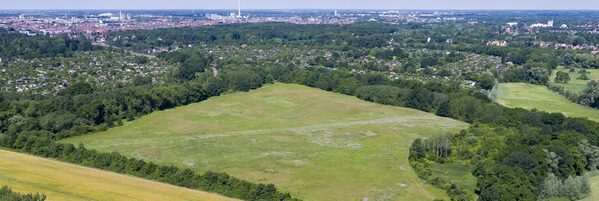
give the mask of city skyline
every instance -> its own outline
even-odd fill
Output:
[[[264,0],[241,0],[241,7],[244,9],[428,9],[451,10],[595,10],[599,9],[599,1],[593,2],[586,0],[571,0],[566,3],[560,0],[516,0],[494,1],[470,0],[455,0],[451,1],[443,0],[424,0],[416,2],[407,0],[371,0],[366,2],[359,0],[314,0],[292,1]],[[5,10],[18,9],[237,9],[239,1],[235,0],[215,1],[209,0],[155,0],[150,2],[141,0],[109,0],[97,1],[57,0],[24,0],[18,1],[0,0],[1,9]]]

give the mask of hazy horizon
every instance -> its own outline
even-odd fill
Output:
[[[423,0],[416,2],[408,0],[372,0],[368,1],[358,0],[313,0],[291,1],[269,0],[242,0],[242,9],[253,10],[291,10],[314,9],[344,9],[353,10],[357,9],[388,10],[497,10],[599,10],[599,1],[591,2],[587,0],[571,0],[567,2],[560,0],[507,0],[501,1],[479,0]],[[17,1],[5,0],[0,0],[1,10],[110,10],[114,9],[133,10],[225,10],[237,8],[237,0],[225,0],[221,1],[203,0],[155,0],[150,2],[143,0],[114,0],[92,1],[88,0],[84,1],[78,0],[21,0]]]
[[[321,10],[336,10],[341,11],[345,10],[350,11],[366,10],[379,11],[599,11],[599,9],[531,9],[487,9],[483,8],[479,9],[465,9],[441,8],[437,9],[431,8],[397,8],[399,9],[391,8],[318,8],[248,8],[242,10],[258,11],[262,10],[267,11],[271,10],[274,11],[283,11],[287,10],[292,11],[296,10],[299,11],[307,11],[312,10],[316,11]],[[237,10],[237,8],[196,8],[198,9],[190,8],[0,8],[0,11],[59,11],[63,10],[66,11],[89,10],[91,11],[96,10],[129,11],[142,11],[146,10],[167,11],[171,10],[174,11],[192,11],[197,10],[199,11],[204,10],[208,11],[211,10],[220,11]]]

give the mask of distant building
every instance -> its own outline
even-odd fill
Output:
[[[504,41],[495,40],[493,41],[491,41],[487,42],[487,45],[492,46],[497,46],[504,47],[508,45],[507,41],[503,40]]]
[[[554,23],[554,22],[555,21],[551,20],[546,23],[548,24],[536,23],[531,25],[530,27],[533,28],[544,28],[553,27]]]
[[[213,20],[219,20],[224,18],[224,16],[216,14],[207,14],[204,16],[208,19]]]
[[[517,26],[518,24],[518,22],[510,22],[506,24],[509,26]]]
[[[113,16],[113,14],[111,13],[102,13],[97,16],[102,17],[108,17],[108,18]]]
[[[325,52],[324,55],[325,58],[331,58],[333,55],[333,53],[331,52]]]

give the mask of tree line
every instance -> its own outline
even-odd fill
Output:
[[[173,166],[158,165],[154,163],[132,158],[128,158],[116,152],[108,153],[100,153],[94,150],[88,150],[81,144],[77,147],[71,144],[62,144],[54,142],[47,137],[52,134],[47,131],[33,131],[24,133],[15,138],[3,138],[0,142],[2,146],[12,149],[32,154],[43,157],[58,159],[67,162],[129,175],[162,182],[188,188],[218,193],[225,196],[247,200],[298,200],[291,197],[290,193],[282,193],[272,184],[257,184],[235,178],[225,173],[207,172],[203,174],[196,174],[193,170],[186,168],[180,168]]]
[[[590,54],[586,53],[571,53],[564,55],[563,60],[563,61],[566,65],[580,68],[593,69],[599,69],[599,56],[597,55]]]
[[[576,103],[597,109],[599,109],[599,82],[596,80],[591,80],[584,89],[580,92],[575,92],[568,90],[561,86],[549,83],[545,84],[550,90],[560,94],[564,96],[569,100]]]
[[[2,186],[0,189],[0,200],[7,201],[42,201],[46,200],[46,196],[42,194],[37,193],[33,194],[32,193],[24,194],[16,192],[13,191],[10,187],[6,186]]]

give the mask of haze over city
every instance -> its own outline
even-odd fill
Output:
[[[500,1],[492,0],[423,0],[419,1],[407,0],[371,0],[367,1],[359,0],[292,0],[288,1],[274,0],[243,0],[242,4],[245,9],[442,9],[495,10],[515,9],[520,10],[551,10],[574,9],[592,10],[599,9],[599,1],[585,0],[573,0],[569,1],[559,0],[504,0]],[[233,0],[216,1],[214,0],[155,0],[151,1],[139,0],[106,0],[102,1],[58,0],[21,0],[17,1],[5,0],[0,0],[1,9],[231,9],[237,7],[237,1]]]

